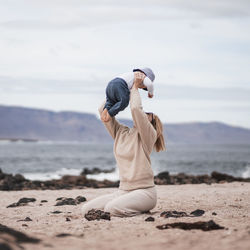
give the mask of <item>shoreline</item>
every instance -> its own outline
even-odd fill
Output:
[[[105,172],[109,173],[113,171],[113,169],[109,170],[101,170],[96,168],[95,170],[84,169],[80,175],[65,175],[58,179],[51,180],[45,181],[32,181],[24,178],[24,176],[20,174],[5,174],[0,168],[0,190],[4,191],[19,190],[49,190],[72,189],[79,188],[77,189],[90,188],[110,188],[119,187],[119,181],[112,181],[106,179],[102,181],[94,179],[88,178],[87,175],[95,173],[96,174]],[[213,183],[238,182],[250,182],[250,178],[235,177],[227,174],[221,173],[214,171],[209,175],[189,175],[181,173],[175,175],[171,175],[167,172],[162,172],[155,176],[154,177],[154,183],[157,185],[169,185],[192,184],[202,184],[202,183],[210,185]]]
[[[0,203],[1,224],[40,240],[36,243],[18,243],[6,232],[0,232],[0,244],[4,242],[15,249],[21,246],[28,250],[35,249],[39,250],[49,248],[54,250],[65,249],[79,250],[84,248],[89,249],[145,249],[153,250],[158,249],[166,249],[181,250],[186,249],[223,250],[248,249],[250,242],[250,227],[249,223],[250,209],[250,183],[238,182],[220,184],[214,183],[210,185],[202,184],[194,185],[190,184],[182,185],[156,185],[157,191],[157,205],[150,212],[131,217],[111,217],[111,220],[99,220],[87,221],[81,213],[81,207],[84,202],[76,205],[55,206],[57,197],[75,198],[79,196],[85,196],[87,201],[102,195],[114,192],[117,188],[96,188],[49,190],[0,191],[1,198]],[[156,227],[168,223],[194,223],[200,221],[204,222],[212,220],[225,229],[212,231],[169,229],[160,230]],[[165,211],[176,211],[189,213],[200,208],[206,212],[200,217],[164,218],[160,214]],[[6,207],[24,197],[37,199],[35,202],[30,202],[24,206],[6,208]],[[149,217],[153,217],[155,221],[144,221]],[[27,216],[31,220],[24,221]],[[57,211],[61,213],[52,213]]]

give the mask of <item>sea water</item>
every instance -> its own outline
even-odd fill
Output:
[[[19,173],[25,176],[25,178],[32,180],[44,180],[57,179],[66,174],[73,175],[79,175],[84,168],[90,169],[97,168],[105,170],[116,169],[111,173],[104,173],[93,175],[87,175],[87,177],[99,180],[107,179],[112,180],[119,180],[119,172],[114,157],[112,144],[89,144],[77,142],[14,142],[2,141],[0,144],[0,167],[3,172],[15,174]],[[156,153],[155,151],[151,156],[152,168],[155,175],[166,170],[171,174],[184,173],[196,175],[203,174],[209,174],[213,171],[217,171],[239,177],[250,177],[250,145],[221,145],[201,144],[197,145],[183,144],[168,144],[166,152]]]

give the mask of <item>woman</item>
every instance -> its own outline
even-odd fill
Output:
[[[103,123],[114,140],[114,153],[119,170],[120,183],[118,191],[114,192],[114,193],[101,196],[89,201],[81,207],[83,214],[87,213],[90,209],[98,209],[110,212],[111,216],[116,216],[121,217],[128,216],[132,216],[151,210],[156,206],[157,200],[156,188],[154,182],[154,175],[151,166],[150,155],[154,148],[158,152],[165,149],[165,144],[164,140],[162,123],[158,117],[152,113],[145,113],[142,108],[140,95],[138,89],[142,84],[142,78],[136,78],[130,94],[130,106],[134,124],[134,128],[130,128],[119,123],[114,117],[108,122]],[[104,103],[99,109],[100,115],[103,110]]]

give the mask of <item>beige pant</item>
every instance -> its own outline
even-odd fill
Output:
[[[82,207],[82,213],[85,215],[89,210],[94,209],[98,209],[103,210],[106,212],[110,212],[111,216],[125,217],[126,216],[132,216],[148,211],[152,209],[156,206],[157,201],[157,197],[156,186],[148,188],[139,189],[128,191],[118,189],[118,190],[111,194],[106,194],[91,200],[85,203]]]

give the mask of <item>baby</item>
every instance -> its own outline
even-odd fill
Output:
[[[151,98],[153,97],[153,82],[155,78],[153,71],[149,68],[133,69],[133,72],[130,72],[119,75],[108,83],[106,90],[106,102],[103,111],[101,115],[101,121],[107,122],[119,112],[123,110],[128,106],[129,102],[130,94],[130,90],[133,86],[135,77],[140,77],[143,81],[140,87],[141,88],[148,91],[148,97]]]

